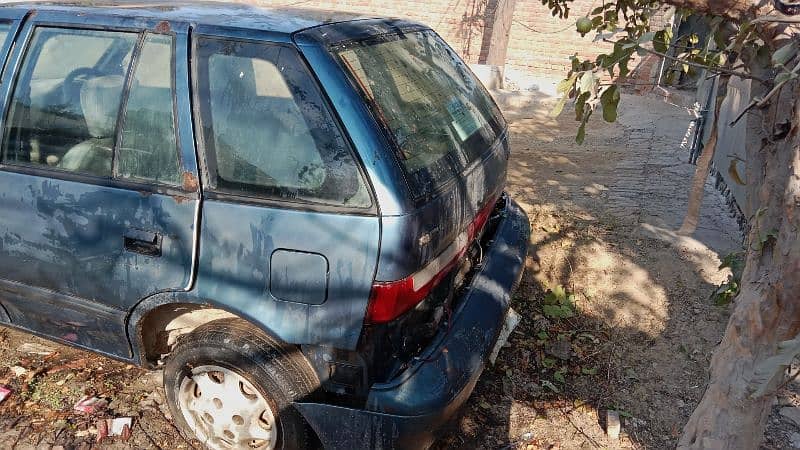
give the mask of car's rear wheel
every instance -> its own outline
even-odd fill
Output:
[[[319,384],[313,369],[297,350],[276,341],[245,322],[235,319],[222,319],[206,324],[180,340],[171,354],[164,369],[164,384],[171,413],[178,428],[188,439],[196,439],[211,449],[253,449],[264,450],[309,448],[311,440],[307,424],[292,405],[293,401],[309,396]]]

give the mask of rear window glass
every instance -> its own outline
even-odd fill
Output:
[[[387,127],[398,147],[400,161],[418,194],[428,193],[461,172],[488,151],[506,126],[502,115],[486,90],[452,49],[431,30],[387,36],[381,36],[335,48],[342,64],[371,103],[376,115]]]

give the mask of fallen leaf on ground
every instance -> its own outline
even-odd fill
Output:
[[[0,386],[0,404],[10,396],[11,392],[10,390],[4,387]]]
[[[81,412],[87,414],[92,414],[104,408],[108,405],[108,401],[104,399],[93,397],[85,396],[78,401],[74,406],[74,411]]]

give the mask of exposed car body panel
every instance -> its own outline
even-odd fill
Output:
[[[509,201],[492,243],[487,252],[484,265],[474,278],[458,309],[454,314],[452,329],[440,336],[419,359],[417,363],[388,383],[373,386],[365,409],[355,409],[326,405],[303,403],[297,405],[315,430],[327,449],[373,448],[380,449],[410,449],[427,448],[435,438],[437,429],[466,401],[483,369],[496,341],[511,299],[511,294],[521,278],[526,256],[530,227],[527,216],[513,201]]]
[[[127,20],[134,19],[153,19],[169,21],[198,23],[287,34],[308,28],[334,22],[355,20],[364,17],[356,14],[340,12],[312,10],[287,7],[281,8],[262,8],[250,5],[208,1],[172,1],[150,2],[115,0],[103,1],[73,0],[71,1],[53,1],[31,2],[21,1],[5,2],[6,6],[26,11],[31,10],[62,12],[80,17],[103,16]]]
[[[301,344],[309,343],[330,345],[340,348],[354,349],[360,333],[376,263],[379,238],[379,223],[377,217],[318,213],[237,204],[205,200],[204,205],[197,285],[194,293],[200,298],[211,298],[221,300],[234,312],[242,312],[286,342]],[[326,256],[330,267],[327,299],[323,304],[315,305],[279,300],[269,291],[270,258],[277,249],[288,249]]]

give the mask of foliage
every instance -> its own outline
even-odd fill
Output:
[[[780,83],[797,77],[800,65],[792,65],[800,50],[798,43],[791,41],[773,51],[759,37],[761,23],[756,21],[736,23],[720,16],[695,15],[705,20],[710,31],[704,40],[695,33],[673,36],[673,28],[653,29],[651,19],[661,6],[661,2],[650,0],[618,0],[603,3],[585,16],[591,21],[595,42],[601,41],[613,44],[611,52],[598,55],[594,60],[580,58],[576,55],[571,58],[571,68],[566,77],[557,87],[560,98],[552,110],[554,116],[559,115],[569,100],[574,103],[575,119],[579,124],[575,141],[582,145],[586,134],[586,124],[594,112],[601,109],[604,120],[612,123],[616,120],[620,97],[620,87],[625,84],[635,58],[652,54],[666,58],[666,83],[673,82],[675,74],[704,70],[725,75],[734,74],[763,81],[753,75],[741,71],[742,67],[756,67],[771,68],[775,76],[774,83]],[[554,16],[566,17],[572,0],[542,0]],[[678,8],[676,17],[687,17],[692,11]],[[581,27],[587,22],[579,19],[577,26]]]
[[[573,317],[575,315],[574,304],[575,295],[566,291],[566,290],[561,284],[546,292],[542,309],[545,316],[550,319],[561,319]]]
[[[728,304],[738,295],[740,287],[742,274],[744,269],[744,252],[735,252],[727,255],[722,259],[719,269],[723,269],[727,268],[731,270],[731,274],[728,277],[727,281],[720,285],[712,294],[712,298],[717,306],[722,306]]]

